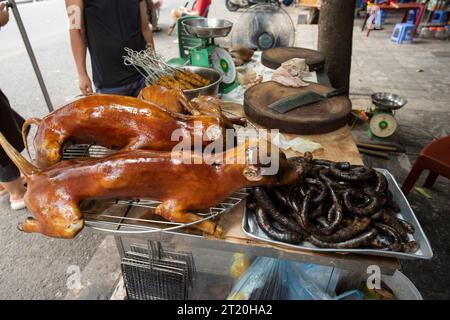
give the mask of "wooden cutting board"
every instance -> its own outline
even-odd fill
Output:
[[[272,69],[277,69],[284,62],[293,58],[302,58],[306,60],[306,64],[310,67],[310,71],[319,71],[324,68],[325,60],[325,56],[321,52],[314,50],[304,48],[294,47],[285,47],[281,48],[274,48],[266,50],[262,53],[261,59],[261,63],[265,66]]]
[[[333,89],[316,83],[309,83],[309,86],[300,88],[287,87],[271,81],[258,84],[250,88],[245,92],[244,99],[244,109],[246,116],[256,123],[267,128],[278,129],[282,132],[304,135],[327,133],[338,129],[346,125],[348,122],[352,108],[351,101],[345,96],[340,96],[334,97],[308,105],[303,106],[283,114],[277,112],[268,108],[268,105],[285,97],[298,94],[303,91],[312,91],[321,94],[325,94],[334,90]]]

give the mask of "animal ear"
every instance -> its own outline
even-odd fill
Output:
[[[256,182],[262,180],[263,177],[259,168],[255,166],[251,165],[244,168],[243,173],[247,180],[254,182]]]

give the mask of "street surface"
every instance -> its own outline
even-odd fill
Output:
[[[450,41],[414,39],[414,43],[395,44],[389,40],[393,27],[402,18],[391,15],[383,30],[371,32],[369,39],[361,31],[362,19],[355,19],[351,82],[351,97],[354,108],[363,109],[371,104],[370,95],[377,91],[398,93],[408,99],[408,104],[395,114],[400,127],[390,141],[405,147],[405,153],[392,154],[386,159],[363,156],[364,162],[369,166],[387,168],[401,185],[422,148],[436,138],[450,134],[449,88],[450,78]],[[110,262],[104,257],[114,245],[114,241],[86,228],[75,240],[59,240],[19,232],[15,226],[28,215],[27,210],[16,212],[10,210],[8,199],[2,196],[0,203],[0,299],[63,299],[67,293],[68,267],[74,266],[92,276],[105,277],[104,273],[96,272],[101,263]],[[63,0],[51,0],[35,3],[20,4],[19,8],[55,108],[63,105],[79,94],[77,78],[69,44],[68,27]],[[434,188],[427,191],[433,196],[431,200],[413,190],[408,198],[433,248],[434,258],[430,261],[402,261],[403,272],[410,278],[426,299],[448,299],[450,282],[448,275],[450,234],[447,229],[450,222],[448,195],[450,191],[447,178],[439,177]],[[9,98],[14,109],[26,118],[44,116],[48,111],[13,17],[10,23],[0,31],[0,87]],[[168,37],[165,32],[171,23],[169,13],[171,9],[184,4],[184,0],[165,0],[161,12],[160,25],[165,30],[155,35],[156,49],[167,58],[178,55],[178,44],[173,43],[177,34]],[[296,25],[296,46],[317,49],[317,25]],[[223,0],[215,0],[209,15],[236,21],[241,13],[226,12]],[[367,125],[357,125],[352,132],[358,141],[367,141]],[[108,292],[98,289],[99,293],[88,293],[89,298],[105,298]],[[116,256],[110,260],[117,267],[104,271],[112,274],[119,269]],[[104,283],[103,279],[90,279],[83,279],[92,283]],[[293,18],[298,11],[292,10]],[[73,293],[68,297],[79,297]]]
[[[0,197],[0,242],[2,246],[0,253],[0,299],[63,299],[66,295],[67,270],[70,265],[78,266],[82,270],[92,257],[104,236],[86,229],[74,240],[61,240],[48,238],[40,235],[22,233],[17,228],[17,224],[29,215],[28,210],[12,211],[9,207],[8,197]],[[51,0],[41,2],[20,4],[19,9],[51,98],[55,108],[65,104],[79,94],[76,71],[73,61],[70,47],[64,1],[60,0]],[[0,87],[9,98],[14,109],[26,118],[44,116],[48,111],[12,13],[11,11],[10,23],[0,30]],[[161,11],[160,24],[165,30],[155,36],[156,45],[160,52],[169,57],[178,53],[178,45],[172,42],[177,36],[168,37],[165,32],[170,24],[169,13],[171,9],[181,5],[181,1],[167,1]]]

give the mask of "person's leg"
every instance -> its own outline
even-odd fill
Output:
[[[182,14],[182,11],[180,7],[179,9],[175,9],[171,10],[170,14],[175,24],[177,21],[181,16]]]
[[[1,184],[8,193],[9,193],[10,197],[11,204],[22,202],[26,191],[22,178],[21,179],[20,174],[19,172],[19,177],[9,182],[1,182]]]
[[[157,32],[161,31],[161,28],[158,27],[158,21],[156,9],[154,5],[154,4],[153,0],[147,0],[147,4],[149,20],[151,25],[152,25],[152,32]]]
[[[162,1],[160,0],[152,0],[154,8],[157,10],[161,8],[162,4]]]
[[[146,0],[147,12],[147,17],[150,24],[153,24],[151,12],[152,12],[153,4],[152,0]]]
[[[170,14],[174,22],[172,26],[170,27],[169,28],[167,34],[170,36],[175,28],[178,20],[182,15],[183,17],[183,12],[181,8],[177,9],[173,9]]]
[[[12,203],[16,201],[22,201],[26,190],[24,186],[23,181],[20,175],[20,173],[16,166],[12,162],[8,165],[0,167],[0,184],[4,189],[9,194],[11,202]]]
[[[24,207],[23,198],[25,190],[19,171],[6,154],[2,148],[0,148],[0,183],[3,187],[10,195],[11,204],[14,209],[19,209]],[[5,95],[0,91],[0,112],[1,130],[6,138],[17,150],[22,151],[24,147],[21,137],[20,128],[24,121],[17,113],[13,112]]]
[[[159,26],[158,28],[158,19],[156,9],[153,9],[151,13],[152,21],[152,32],[159,32],[162,30]]]

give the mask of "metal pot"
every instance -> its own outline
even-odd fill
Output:
[[[189,100],[199,96],[210,96],[217,95],[219,91],[219,85],[222,81],[222,75],[216,70],[211,68],[192,66],[186,66],[182,68],[182,69],[199,75],[211,81],[211,85],[189,90],[183,90],[183,92]]]

